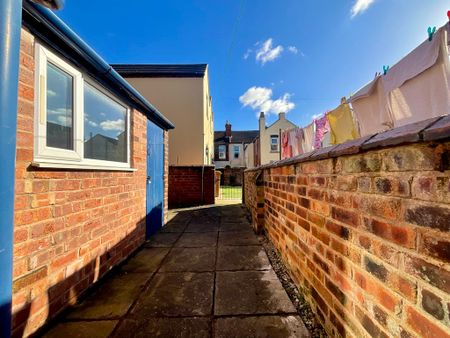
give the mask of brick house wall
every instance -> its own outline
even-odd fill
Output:
[[[28,336],[71,304],[75,303],[80,295],[114,266],[121,262],[142,244],[145,238],[146,196],[146,164],[147,118],[135,109],[131,115],[131,162],[135,172],[39,169],[32,166],[33,154],[34,80],[34,36],[22,29],[20,64],[17,134],[17,156],[16,161],[13,295],[13,336]],[[165,135],[166,153],[168,135],[166,131]],[[168,168],[168,156],[164,167]],[[166,170],[166,189],[168,182]],[[167,188],[165,199],[167,203]]]
[[[169,166],[169,191],[168,200],[169,208],[174,208],[213,204],[215,203],[215,196],[214,192],[215,184],[215,171],[214,166]],[[203,181],[203,194],[202,191],[202,179]]]
[[[245,171],[245,202],[252,215],[254,226],[259,218],[265,231],[280,253],[294,281],[302,291],[328,333],[334,337],[450,337],[450,141],[435,141],[388,147],[364,151],[354,144],[335,154],[329,150],[279,164]],[[262,177],[263,191],[258,197],[257,177]],[[447,137],[450,129],[450,119],[447,117]],[[389,139],[379,143],[389,145]],[[262,209],[256,201],[264,203]],[[399,138],[392,144],[401,143]]]

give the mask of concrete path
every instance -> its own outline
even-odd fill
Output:
[[[197,208],[177,212],[166,227],[145,244],[143,248],[103,282],[99,287],[47,332],[46,337],[91,337],[219,337],[309,337],[309,334],[273,270],[262,246],[251,228],[244,211],[240,205],[230,205],[204,208]]]

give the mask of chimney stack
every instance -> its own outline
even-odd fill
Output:
[[[285,120],[286,118],[285,117],[286,113],[284,112],[280,112],[279,115],[279,120]]]
[[[225,126],[225,136],[229,138],[231,138],[232,134],[232,132],[231,127],[232,127],[228,120],[227,119]]]
[[[259,122],[259,128],[260,132],[261,130],[265,130],[266,125],[265,122],[265,116],[264,112],[262,112],[260,113]]]

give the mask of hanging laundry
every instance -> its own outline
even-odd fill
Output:
[[[324,138],[324,136],[330,129],[328,120],[326,116],[322,117],[314,120],[315,127],[314,148],[314,149],[318,149],[322,148],[322,142]]]
[[[347,103],[342,103],[339,107],[328,113],[327,116],[330,126],[330,144],[334,145],[346,142],[346,141],[355,139],[359,137],[359,133],[357,128],[350,108]]]
[[[314,138],[314,123],[311,123],[311,124],[304,128],[303,129],[303,134],[304,134],[302,146],[303,150],[305,153],[309,152],[313,150]]]
[[[324,134],[323,139],[321,143],[321,148],[324,148],[332,145],[331,142],[331,132],[329,131]]]
[[[388,114],[387,102],[382,85],[381,76],[377,76],[376,78],[353,95],[349,99],[358,122],[360,134],[362,136],[372,135],[389,129],[393,127],[393,122],[389,112]]]
[[[296,128],[291,130],[290,131],[290,143],[292,147],[292,154],[293,156],[297,156],[303,154],[303,143],[304,133],[302,128]]]
[[[281,134],[281,157],[282,161],[284,159],[291,158],[292,156],[292,148],[289,141],[290,141],[290,131],[288,130],[283,130]]]
[[[402,126],[407,124],[450,113],[450,64],[448,55],[447,40],[447,25],[439,29],[434,35],[432,41],[426,40],[420,45],[390,69],[389,73],[383,77],[383,84],[384,92],[387,97],[387,107],[394,123],[394,127]]]

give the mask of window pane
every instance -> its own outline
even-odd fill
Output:
[[[48,147],[67,149],[73,150],[73,77],[51,64],[47,63],[47,91],[46,95],[47,99],[47,136],[46,143]]]
[[[127,162],[127,132],[126,128],[127,112],[126,108],[121,105],[85,82],[84,87],[84,158],[121,162]]]

